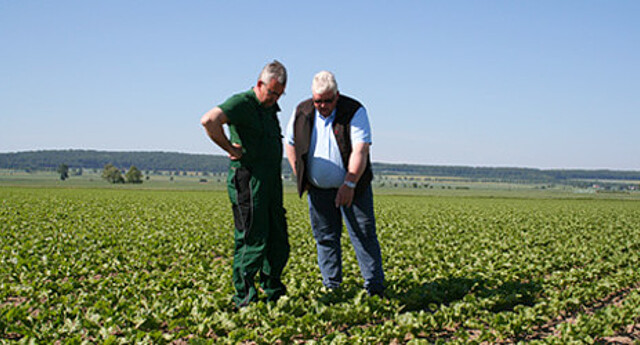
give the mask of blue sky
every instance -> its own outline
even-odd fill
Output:
[[[373,132],[372,161],[440,165],[640,170],[640,1],[335,1],[313,2],[291,1],[18,1],[0,0],[0,152],[51,149],[85,149],[131,151],[162,151],[222,154],[208,139],[198,121],[202,114],[231,95],[253,86],[263,65],[275,58],[285,63],[290,74],[285,96],[280,100],[283,129],[297,103],[310,96],[311,77],[323,68],[335,73],[340,91],[361,100],[368,110]]]

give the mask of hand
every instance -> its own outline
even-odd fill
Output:
[[[236,143],[232,143],[232,153],[231,151],[228,155],[231,160],[236,161],[241,159],[243,154],[242,147],[241,145]]]
[[[350,207],[353,201],[354,195],[354,189],[350,188],[343,184],[338,190],[337,195],[335,200],[335,204],[336,208],[341,206],[345,206]]]

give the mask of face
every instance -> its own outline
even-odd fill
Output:
[[[339,93],[337,92],[334,94],[331,90],[322,94],[313,93],[313,98],[314,106],[323,117],[327,117],[331,115],[337,104]]]
[[[268,107],[273,106],[284,92],[285,86],[281,84],[274,78],[269,81],[269,83],[265,83],[259,80],[257,85],[254,90],[258,99],[263,106]]]

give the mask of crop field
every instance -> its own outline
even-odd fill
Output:
[[[541,198],[410,196],[383,194],[375,196],[378,231],[387,283],[386,298],[368,297],[361,287],[363,283],[346,231],[343,238],[344,284],[339,292],[326,292],[322,287],[305,202],[289,192],[285,197],[292,253],[284,277],[289,293],[275,304],[260,302],[236,312],[232,309],[231,259],[233,250],[231,209],[225,191],[197,191],[78,188],[36,188],[0,186],[0,343],[76,344],[87,343],[113,344],[324,343],[342,344],[499,343],[632,343],[640,338],[640,200]]]

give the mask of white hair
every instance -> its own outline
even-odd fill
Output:
[[[312,83],[312,92],[316,94],[322,94],[326,93],[330,91],[335,95],[338,91],[337,83],[334,76],[331,72],[327,71],[321,71],[314,76]]]

